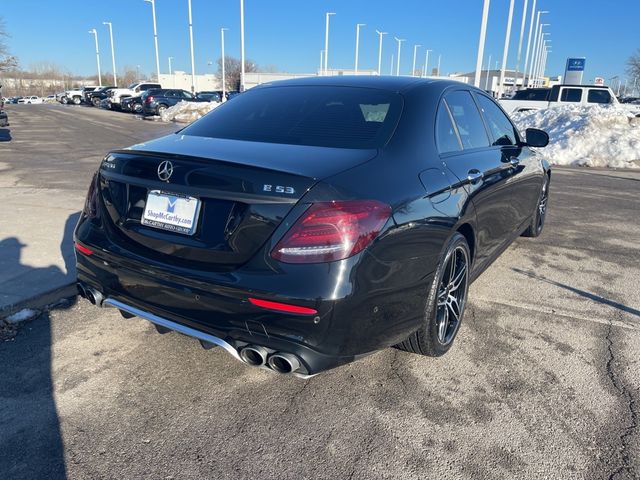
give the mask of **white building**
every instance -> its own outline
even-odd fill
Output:
[[[190,73],[176,70],[171,75],[167,74],[160,74],[159,81],[163,88],[169,88],[182,89],[187,91],[191,91],[192,81],[192,77]],[[203,75],[195,75],[195,92],[206,91],[212,91],[221,90],[221,85],[217,78],[214,74],[207,74]]]

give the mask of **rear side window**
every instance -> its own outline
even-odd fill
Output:
[[[570,88],[566,88],[562,90],[561,95],[560,102],[581,102],[582,96],[582,89]]]
[[[445,98],[457,127],[460,138],[465,149],[488,147],[490,145],[486,130],[479,112],[469,91],[456,91],[447,94]]]
[[[609,104],[611,101],[611,96],[608,90],[602,89],[590,89],[588,92],[588,100],[587,98],[588,103]]]
[[[549,89],[529,89],[520,91],[517,91],[513,98],[515,100],[545,101],[546,101],[548,97],[549,93]]]
[[[226,103],[184,129],[180,134],[249,141],[343,148],[380,148],[388,142],[398,122],[402,107],[402,97],[394,92],[368,88],[325,86],[283,86],[279,87],[259,87],[237,96],[233,102]]]
[[[476,97],[493,138],[493,146],[516,145],[516,135],[515,130],[511,122],[499,107],[491,100],[483,95],[477,95]]]
[[[438,150],[440,154],[455,152],[462,150],[458,137],[450,117],[449,112],[443,100],[439,105],[436,121],[436,138]]]

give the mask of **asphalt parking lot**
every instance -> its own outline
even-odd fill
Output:
[[[204,351],[197,342],[177,334],[158,335],[152,325],[138,319],[125,320],[114,309],[99,309],[74,298],[20,327],[16,336],[0,345],[0,478],[251,478],[255,479],[346,478],[581,478],[628,479],[640,477],[640,447],[638,427],[640,385],[640,172],[559,168],[552,173],[550,209],[544,233],[539,239],[519,239],[471,287],[469,304],[456,343],[446,356],[433,360],[390,349],[305,381],[245,367],[219,349]],[[11,178],[15,188],[47,189],[42,171],[55,180],[55,189],[81,205],[85,187],[105,149],[130,144],[176,128],[134,120],[130,116],[83,107],[31,106],[34,116],[9,108],[12,138],[18,139],[25,124],[41,132],[40,145],[0,143],[1,178]],[[45,162],[50,151],[55,151],[56,162]],[[30,268],[23,258],[15,268]],[[0,189],[3,201],[9,187]]]

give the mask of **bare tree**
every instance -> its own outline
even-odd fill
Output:
[[[0,17],[0,72],[4,71],[8,71],[17,68],[18,64],[17,57],[9,54],[9,51],[6,43],[9,36],[6,30],[4,20]]]
[[[630,78],[636,78],[640,79],[640,48],[635,53],[630,56],[627,62],[627,72]]]
[[[234,57],[225,56],[225,82],[228,89],[238,91],[240,87],[241,65],[240,60]],[[257,64],[252,61],[247,59],[245,62],[245,73],[256,72],[258,69]],[[218,69],[216,76],[218,80],[222,80],[222,58],[217,59]]]

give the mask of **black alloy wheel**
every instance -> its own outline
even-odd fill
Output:
[[[425,321],[423,326],[406,340],[397,346],[401,349],[410,352],[430,356],[441,356],[449,350],[458,331],[462,321],[467,300],[471,262],[470,251],[465,237],[457,232],[450,240],[436,272],[429,293],[425,309]]]
[[[529,237],[537,237],[542,233],[544,226],[548,207],[549,193],[549,188],[550,180],[548,175],[545,175],[541,189],[540,195],[536,209],[532,217],[531,222],[527,229],[523,232],[522,236]]]

